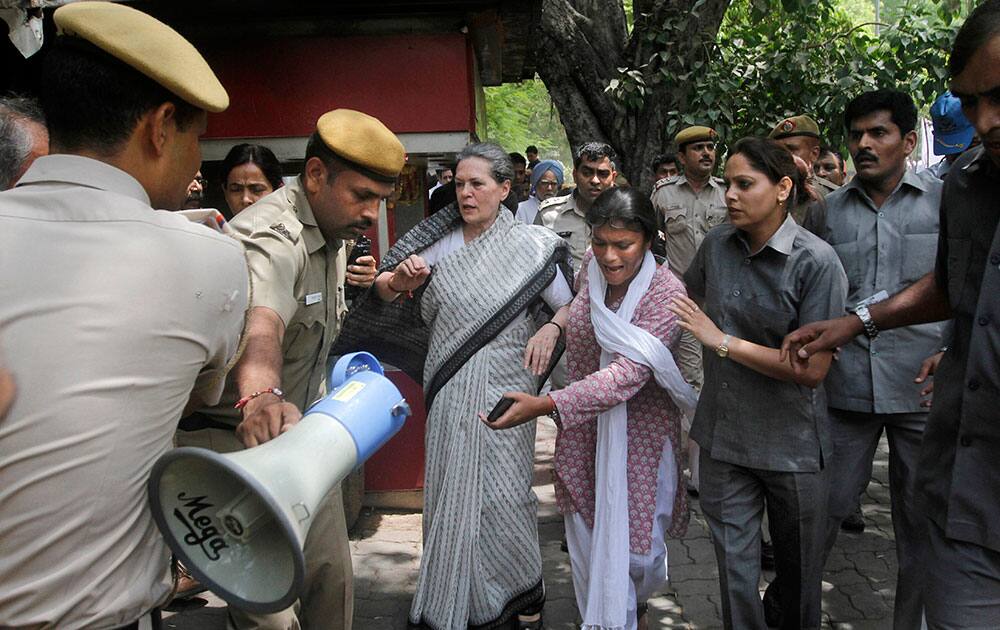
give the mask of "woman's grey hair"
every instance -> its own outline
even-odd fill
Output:
[[[13,180],[30,154],[34,142],[31,133],[25,126],[25,122],[33,122],[45,127],[45,117],[37,103],[32,99],[16,95],[0,96],[0,190],[4,190],[15,184]]]
[[[457,155],[456,165],[466,158],[479,158],[489,162],[492,176],[497,183],[514,180],[514,167],[509,155],[502,147],[493,143],[475,143],[467,146]]]

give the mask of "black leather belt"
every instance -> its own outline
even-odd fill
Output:
[[[186,417],[181,419],[178,425],[178,429],[186,432],[195,431],[206,429],[216,429],[234,432],[236,428],[235,426],[218,421],[200,412],[196,412]]]

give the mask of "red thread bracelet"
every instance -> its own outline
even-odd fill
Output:
[[[269,387],[269,388],[259,391],[253,393],[240,399],[234,406],[235,409],[240,410],[244,408],[250,401],[264,394],[271,394],[276,396],[283,402],[285,399],[285,395],[282,389],[275,387]]]

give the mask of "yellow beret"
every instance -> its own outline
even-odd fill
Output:
[[[115,2],[89,2],[76,2],[59,7],[54,13],[54,20],[61,34],[85,40],[130,66],[193,106],[211,112],[221,112],[229,106],[229,96],[205,60],[193,45],[172,29],[149,15]]]
[[[714,129],[704,126],[691,126],[682,130],[675,136],[674,141],[678,149],[682,150],[684,146],[689,143],[703,141],[717,141],[718,135]]]
[[[322,115],[317,122],[317,132],[322,140],[330,150],[345,159],[384,177],[393,178],[398,176],[405,164],[405,150],[399,139],[378,119],[358,111],[347,109],[336,109]]]
[[[819,139],[820,137],[818,124],[811,117],[804,115],[799,115],[784,120],[778,123],[770,133],[768,138],[775,139],[779,139],[797,136],[807,136]]]

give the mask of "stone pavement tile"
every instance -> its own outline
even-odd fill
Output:
[[[551,630],[575,630],[579,627],[579,623],[576,602],[573,597],[563,597],[555,599],[547,598],[544,612],[545,620],[545,627]]]
[[[844,548],[845,541],[842,540],[843,536],[838,536],[837,543],[831,550],[826,564],[824,568],[826,572],[855,571],[856,567],[851,559],[849,559]]]
[[[824,583],[824,589],[829,587],[836,588],[847,585],[860,584],[869,584],[869,579],[853,568],[834,571],[830,570],[829,563],[823,577]]]
[[[693,539],[684,539],[684,545],[687,550],[688,555],[694,564],[700,566],[705,566],[716,567],[716,557],[714,547],[708,538],[697,538]]]
[[[892,609],[879,594],[869,590],[865,590],[849,596],[852,605],[862,613],[865,619],[874,620],[885,620],[891,624],[892,613]]]
[[[840,590],[828,583],[824,583],[823,588],[823,598],[822,609],[829,617],[832,622],[836,623],[850,620],[863,619],[863,614],[852,603],[849,597]]]
[[[890,570],[888,565],[885,560],[886,552],[857,551],[859,552],[851,552],[846,554],[847,559],[853,562],[858,572],[870,579],[879,580],[885,580],[894,577],[895,572]]]
[[[682,606],[682,611],[683,619],[690,623],[689,627],[693,629],[713,629],[722,627],[721,614],[720,606],[707,597],[701,598],[689,598],[685,600]],[[719,587],[716,582],[716,589]]]
[[[885,630],[891,627],[891,619],[885,619],[881,620],[856,620],[848,622],[844,622],[834,623],[832,627],[836,630]]]
[[[889,537],[878,529],[878,528],[869,528],[862,534],[843,534],[838,535],[838,541],[842,541],[842,546],[846,549],[852,551],[865,551],[880,552],[890,556],[895,547],[894,540]]]
[[[668,538],[666,541],[668,552],[667,554],[670,567],[692,564],[693,561],[688,553],[687,548],[682,540],[678,539]]]

